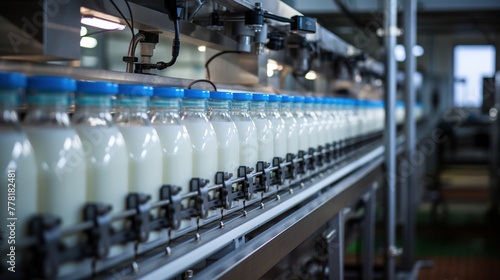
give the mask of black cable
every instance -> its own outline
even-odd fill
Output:
[[[210,75],[209,64],[216,58],[221,55],[229,53],[242,53],[239,51],[222,51],[214,55],[209,59],[207,61],[205,64],[206,72],[208,81],[209,80],[211,79]]]
[[[128,0],[124,0],[127,6],[129,12],[131,24],[132,31],[133,37],[135,36],[134,29],[134,23],[133,14]]]
[[[134,32],[133,27],[115,3],[114,0],[110,0],[110,1],[115,8],[124,20],[130,29],[132,34],[132,39],[135,35]]]
[[[188,85],[188,89],[191,89],[192,86],[197,83],[204,82],[209,83],[214,89],[214,91],[217,91],[217,88],[215,84],[209,80],[203,79],[199,79],[197,80],[196,80],[192,82]]]

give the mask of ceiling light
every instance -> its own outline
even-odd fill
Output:
[[[87,35],[88,31],[86,27],[82,26],[81,27],[80,36],[83,36]]]
[[[305,78],[305,79],[310,80],[315,80],[317,77],[317,73],[314,71],[310,70],[310,71],[306,73]]]
[[[203,46],[198,46],[198,51],[201,52],[206,52],[206,46],[202,45]]]
[[[81,23],[87,25],[106,30],[123,30],[125,27],[125,25],[115,22],[99,18],[93,17],[85,16],[81,18]]]
[[[98,42],[97,41],[95,38],[91,37],[82,37],[80,42],[80,46],[84,48],[94,48],[96,47]]]

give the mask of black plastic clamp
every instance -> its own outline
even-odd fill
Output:
[[[181,221],[183,217],[182,213],[181,194],[181,187],[176,186],[172,185],[163,185],[160,189],[160,200],[168,200],[170,203],[162,207],[161,212],[164,217],[166,222],[163,226],[167,228],[168,227],[172,229],[177,229],[180,227]]]
[[[292,179],[296,178],[297,172],[296,163],[295,165],[294,160],[296,157],[294,154],[290,153],[289,152],[286,156],[286,163],[289,163],[286,165],[286,169],[285,178],[289,178]]]
[[[306,152],[302,150],[298,151],[297,160],[295,160],[294,168],[295,172],[295,174],[304,174],[306,170]]]
[[[28,227],[30,236],[34,236],[37,240],[35,247],[33,248],[29,263],[33,265],[33,270],[29,269],[32,275],[37,278],[48,279],[53,279],[58,275],[59,255],[59,249],[61,233],[60,227],[61,225],[61,219],[58,217],[50,215],[42,215],[33,217],[29,222],[29,226]]]
[[[305,165],[306,170],[314,170],[315,168],[315,163],[316,159],[315,154],[316,149],[312,148],[309,148],[308,153],[306,158],[306,162]]]
[[[252,199],[254,191],[255,191],[254,182],[254,173],[252,173],[254,169],[250,167],[244,166],[240,166],[238,170],[238,177],[244,177],[245,179],[241,184],[241,188],[243,192],[246,199],[248,200]]]
[[[108,256],[111,245],[111,214],[112,206],[107,204],[101,203],[91,203],[84,206],[84,220],[89,221],[93,223],[93,227],[86,231],[87,236],[91,251],[93,257],[99,259],[103,259]]]
[[[198,178],[193,178],[190,182],[190,191],[195,191],[199,194],[193,199],[194,201],[195,217],[206,218],[208,215],[209,207],[210,209],[209,202],[209,197],[208,190],[207,186],[209,182],[209,180]]]
[[[272,166],[277,168],[274,172],[273,180],[273,184],[276,183],[280,185],[282,185],[284,182],[286,174],[286,165],[282,164],[286,161],[280,157],[274,157],[272,162]]]
[[[269,169],[267,168],[271,165],[268,163],[263,161],[259,161],[256,166],[256,172],[261,172],[262,174],[255,177],[257,178],[259,183],[258,184],[255,190],[256,191],[261,191],[268,192],[269,190],[271,178],[271,173]]]
[[[327,143],[324,148],[323,151],[323,162],[326,164],[330,163],[332,160],[332,155],[333,149],[331,144],[329,143]]]
[[[234,191],[233,186],[232,174],[225,172],[217,172],[216,175],[215,180],[215,184],[222,184],[222,188],[220,190],[219,195],[222,205],[225,209],[231,209],[233,205],[233,201],[237,199],[237,193]]]
[[[150,225],[150,210],[151,208],[149,202],[152,196],[142,193],[130,193],[127,197],[127,209],[132,209],[136,211],[135,215],[130,218],[132,223],[132,227],[134,231],[135,237],[138,242],[145,242],[149,239]]]

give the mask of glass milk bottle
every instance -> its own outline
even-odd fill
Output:
[[[257,131],[255,124],[249,114],[250,103],[253,95],[250,93],[233,93],[233,99],[230,114],[236,126],[239,135],[240,147],[239,158],[240,156],[240,166],[256,167],[257,159],[258,148]]]
[[[26,234],[29,217],[37,212],[37,199],[38,195],[37,180],[37,167],[33,149],[24,130],[22,129],[18,118],[17,109],[20,104],[21,94],[22,89],[26,86],[26,76],[16,73],[6,73],[0,72],[0,178],[2,185],[0,193],[0,218],[3,223],[9,223],[9,218],[15,219],[16,227],[16,237],[20,242]],[[4,224],[0,231],[0,247],[7,246],[8,230]],[[7,258],[4,254],[0,259],[4,260]]]
[[[79,81],[77,84],[77,91],[75,97],[75,112],[72,118],[72,123],[76,130],[82,142],[85,153],[85,157],[87,165],[87,200],[91,202],[98,202],[108,204],[112,206],[112,213],[119,213],[125,210],[126,201],[126,197],[128,193],[128,177],[123,175],[129,173],[127,148],[123,137],[118,128],[113,122],[111,114],[111,96],[118,93],[118,87],[115,83],[103,82]]]
[[[335,119],[332,111],[331,108],[332,99],[330,98],[322,98],[321,103],[321,107],[324,125],[325,144],[327,143],[331,145],[333,143],[334,139],[333,134],[334,134],[333,130],[335,125]]]
[[[191,140],[186,128],[183,124],[180,118],[180,104],[181,100],[184,96],[184,90],[179,88],[161,87],[156,87],[153,94],[151,112],[150,110],[151,122],[159,137],[162,148],[163,164],[163,170],[162,183],[168,185],[175,185],[182,188],[182,193],[189,193],[189,183],[192,177],[192,160],[193,154]]]
[[[284,120],[281,115],[280,108],[281,102],[283,97],[279,95],[269,95],[268,112],[268,117],[271,121],[273,126],[274,140],[274,155],[285,159],[287,152],[287,137],[286,124]]]
[[[229,92],[210,92],[209,111],[209,119],[216,133],[218,145],[217,144],[218,158],[218,170],[231,173],[236,177],[240,161],[240,142],[237,128],[230,115],[229,112],[231,100],[233,99],[233,94]]]
[[[304,102],[304,115],[307,120],[308,124],[308,139],[309,147],[312,148],[317,149],[320,144],[319,141],[319,136],[320,124],[314,110],[315,97],[305,97]]]
[[[38,200],[40,212],[55,215],[61,218],[63,227],[72,226],[81,221],[83,207],[86,201],[87,193],[86,172],[87,172],[85,156],[81,141],[76,131],[70,124],[70,120],[67,113],[70,93],[76,90],[76,81],[68,78],[48,76],[33,76],[28,79],[27,94],[28,111],[24,122],[24,126],[34,150],[38,172]],[[73,237],[69,242],[73,244],[77,241]]]
[[[257,160],[260,161],[272,162],[274,155],[274,135],[272,123],[270,119],[268,118],[266,113],[267,107],[267,103],[269,100],[269,95],[265,94],[253,94],[250,112],[251,117],[254,122],[257,129],[258,149]]]
[[[152,96],[153,88],[149,86],[134,84],[124,84],[119,86],[119,94],[117,104],[116,113],[114,119],[124,138],[128,153],[129,170],[128,174],[129,182],[129,191],[143,193],[151,195],[151,202],[155,202],[159,200],[159,193],[162,182],[162,150],[160,141],[157,133],[151,124],[147,114],[150,96]]]
[[[317,126],[318,132],[317,130],[318,140],[318,145],[324,147],[327,142],[327,138],[326,136],[327,130],[326,126],[328,125],[327,123],[326,116],[324,116],[323,111],[323,98],[316,97],[314,100],[313,106],[313,110],[312,112],[316,115],[317,119]]]
[[[299,150],[298,127],[297,121],[293,115],[292,110],[292,105],[294,100],[294,96],[282,96],[281,108],[280,112],[285,122],[286,144],[287,143],[286,147],[287,151],[285,152],[290,153],[297,154],[298,150]]]
[[[207,100],[210,96],[210,92],[205,90],[191,89],[184,90],[183,109],[181,115],[181,119],[189,134],[191,141],[193,152],[192,162],[193,162],[192,176],[198,178],[208,179],[212,184],[218,169],[217,138],[214,128],[207,118]]]
[[[309,123],[307,118],[305,117],[303,109],[304,103],[304,97],[300,96],[295,96],[293,105],[292,109],[293,111],[293,115],[297,121],[298,129],[298,140],[299,150],[306,152],[309,150]]]

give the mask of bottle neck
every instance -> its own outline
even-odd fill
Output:
[[[18,119],[17,109],[19,102],[19,95],[17,90],[7,89],[0,89],[0,113],[1,111],[0,120],[0,124],[17,123]]]
[[[269,102],[268,105],[268,110],[271,112],[278,112],[280,108],[280,102]]]
[[[120,96],[117,103],[118,105],[118,111],[127,111],[131,113],[146,113],[148,109],[150,101],[149,97],[145,96]]]
[[[232,104],[231,111],[238,112],[248,112],[250,107],[250,101],[240,100],[233,100]]]
[[[229,111],[231,106],[230,107],[231,103],[229,100],[210,100],[209,103],[210,110],[215,111]]]
[[[111,97],[107,96],[95,95],[97,96],[89,95],[77,95],[75,99],[75,114],[82,112],[94,114],[105,113],[110,113],[112,107],[111,102]]]
[[[187,98],[183,100],[183,111],[186,112],[206,112],[207,108],[207,100],[205,99],[193,99]]]
[[[69,95],[65,92],[49,93],[45,92],[29,92],[27,97],[28,111],[24,123],[28,125],[47,125],[62,126],[66,127],[70,125],[69,117],[67,113],[69,102]]]
[[[291,111],[292,105],[292,103],[290,102],[283,102],[280,107],[281,111],[285,112],[290,111]]]
[[[298,103],[293,103],[292,107],[293,111],[302,111],[304,108],[304,103],[300,102],[296,102]]]
[[[253,112],[265,112],[265,111],[267,107],[267,103],[269,102],[263,101],[252,101],[251,105],[251,109],[249,109]]]
[[[154,97],[151,101],[151,107],[152,111],[172,112],[176,112],[178,113],[180,109],[180,99],[176,98],[175,98]]]

